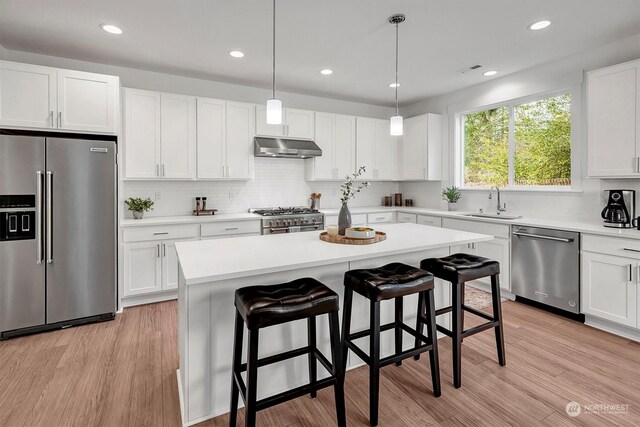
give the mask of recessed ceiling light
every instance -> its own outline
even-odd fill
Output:
[[[389,86],[391,88],[393,88],[400,87],[400,83],[390,83]]]
[[[123,33],[123,30],[118,27],[114,25],[108,24],[101,24],[100,27],[105,31],[111,34],[119,35]]]
[[[531,30],[540,30],[548,27],[551,23],[549,20],[543,20],[532,23],[527,27]]]
[[[487,71],[482,74],[485,76],[493,76],[497,74],[499,72],[495,70],[489,70],[491,71]]]
[[[245,56],[245,55],[242,51],[236,50],[231,50],[230,52],[229,50],[229,55],[235,58],[241,58]]]
[[[329,75],[333,74],[333,70],[329,69],[323,69],[319,72],[323,75]]]

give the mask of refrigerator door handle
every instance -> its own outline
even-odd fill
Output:
[[[36,222],[37,256],[36,264],[41,264],[43,260],[43,250],[42,227],[42,214],[43,216],[42,207],[42,186],[44,175],[42,171],[37,171],[36,204]]]
[[[52,241],[53,237],[52,216],[52,198],[53,176],[53,171],[46,171],[47,178],[46,193],[46,204],[47,208],[46,213],[46,232],[47,236],[46,243],[46,263],[50,265],[53,261],[53,248]]]

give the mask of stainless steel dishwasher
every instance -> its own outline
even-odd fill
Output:
[[[576,314],[580,311],[579,303],[580,299],[579,233],[559,230],[519,226],[512,227],[511,246],[512,253],[511,280],[512,291],[515,295]]]

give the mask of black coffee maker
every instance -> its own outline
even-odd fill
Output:
[[[632,221],[635,216],[635,190],[605,190],[605,195],[607,199],[607,203],[601,214],[605,227],[620,228],[632,228]]]

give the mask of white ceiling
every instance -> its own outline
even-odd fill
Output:
[[[393,106],[393,90],[387,86],[394,78],[394,27],[386,21],[393,13],[405,13],[408,19],[400,27],[400,101],[405,105],[433,96],[470,86],[486,80],[481,73],[489,69],[500,70],[498,77],[629,36],[640,33],[640,0],[277,0],[277,60],[278,88],[286,91]],[[7,49],[33,52],[82,60],[184,75],[265,88],[271,86],[271,0],[0,0],[0,43]],[[100,23],[113,23],[125,30],[122,36],[109,35],[99,28]],[[553,21],[548,29],[536,32],[527,29],[527,25],[542,18]],[[242,49],[247,55],[238,61],[227,54],[230,49]],[[472,73],[462,74],[457,70],[480,63],[484,67]],[[326,66],[336,71],[331,77],[322,76],[318,71]]]

